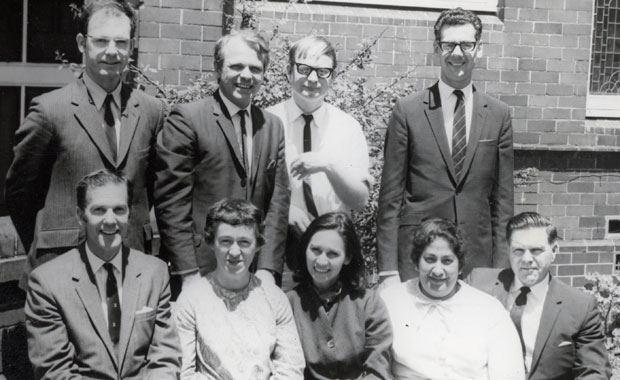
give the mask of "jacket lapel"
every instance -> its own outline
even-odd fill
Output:
[[[253,156],[251,164],[251,173],[252,193],[253,195],[257,180],[258,169],[262,152],[263,151],[262,146],[264,138],[264,134],[266,133],[264,126],[265,122],[264,116],[262,112],[258,107],[253,106],[251,107],[253,130],[253,150],[252,154]]]
[[[544,304],[533,353],[532,358],[532,362],[529,373],[530,377],[534,373],[552,330],[554,325],[561,310],[562,301],[557,290],[558,282],[559,280],[552,278],[548,290],[546,299]]]
[[[131,96],[133,91],[131,87],[127,85],[123,85],[121,92],[121,111],[120,148],[117,157],[117,165],[123,162],[127,154],[137,127],[140,116],[138,106],[137,96]]]
[[[474,86],[473,91],[473,97],[472,118],[470,132],[468,139],[466,155],[464,160],[463,169],[463,174],[460,179],[460,183],[466,178],[474,156],[477,149],[481,134],[488,114],[487,103],[480,93],[478,93]]]
[[[454,166],[446,134],[445,129],[438,83],[429,88],[429,98],[425,103],[429,106],[424,110],[435,139],[448,170],[452,181],[456,183],[455,177],[456,178]]]
[[[122,289],[123,289],[123,297],[121,309],[121,328],[119,342],[119,356],[120,368],[123,368],[126,356],[127,349],[134,325],[135,315],[137,308],[136,306],[141,292],[141,270],[136,263],[132,259],[129,248],[123,246],[123,257],[124,277]]]
[[[71,102],[74,107],[75,118],[88,134],[93,142],[106,159],[115,166],[111,149],[107,140],[103,126],[103,120],[89,94],[81,78],[75,82]]]
[[[229,146],[232,150],[236,161],[236,166],[238,171],[244,179],[248,177],[244,167],[240,148],[232,121],[220,98],[218,90],[214,95],[213,109],[213,113],[216,121],[223,133],[227,141]]]
[[[73,274],[72,276],[76,291],[85,309],[96,332],[103,342],[115,366],[115,372],[118,368],[117,355],[109,335],[108,329],[103,314],[103,310],[100,303],[101,298],[97,288],[94,274],[89,268],[84,243],[78,247],[79,253],[75,260],[73,267]]]

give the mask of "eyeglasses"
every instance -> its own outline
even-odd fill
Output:
[[[465,41],[463,42],[439,42],[439,45],[442,51],[448,53],[452,53],[456,47],[456,46],[460,46],[461,51],[466,52],[472,52],[475,48],[477,44],[477,42]]]
[[[127,39],[110,39],[102,37],[98,37],[89,35],[86,35],[87,38],[90,38],[94,46],[99,49],[105,49],[109,46],[112,41],[115,47],[119,50],[126,51],[129,49],[131,40]]]
[[[322,79],[326,79],[330,77],[333,72],[333,68],[316,68],[305,64],[295,63],[296,70],[299,74],[307,77],[314,71],[316,72],[318,77]]]

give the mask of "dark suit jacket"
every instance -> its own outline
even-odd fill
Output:
[[[410,257],[414,232],[423,220],[435,217],[445,218],[457,223],[467,241],[468,252],[465,273],[473,267],[508,267],[504,226],[513,213],[513,152],[511,120],[509,110],[505,104],[474,89],[473,96],[473,113],[462,177],[458,182],[455,178],[455,170],[445,131],[438,83],[426,90],[398,100],[394,108],[387,131],[384,162],[377,218],[378,265],[380,271],[399,270],[402,281],[411,278],[416,271]]]
[[[156,136],[164,121],[164,107],[162,102],[142,92],[123,84],[120,147],[117,160],[113,162],[111,151],[105,135],[102,118],[90,100],[83,80],[79,79],[69,85],[36,98],[32,102],[28,114],[15,135],[14,159],[7,175],[6,184],[6,201],[11,218],[26,249],[30,250],[26,273],[39,264],[36,249],[48,249],[74,247],[83,239],[75,212],[77,203],[75,187],[83,176],[99,169],[106,168],[119,171],[133,183],[133,199],[130,216],[130,228],[124,243],[131,247],[144,251],[145,241],[151,241],[148,197],[154,181],[151,164]]]
[[[38,267],[31,273],[25,309],[30,361],[33,365],[36,379],[90,378],[103,379],[177,379],[180,369],[181,352],[178,337],[171,321],[169,277],[166,264],[157,258],[123,247],[124,280],[122,289],[121,322],[120,338],[116,351],[110,338],[103,314],[100,298],[93,273],[87,260],[84,244]]]
[[[162,245],[162,254],[172,262],[172,270],[183,274],[199,267],[207,271],[216,268],[215,258],[204,242],[203,235],[208,209],[219,200],[226,198],[237,198],[249,200],[265,213],[265,243],[258,257],[258,267],[282,272],[284,248],[287,230],[290,195],[287,170],[285,161],[284,132],[279,118],[252,105],[251,111],[253,126],[253,154],[250,173],[246,173],[242,163],[241,152],[232,121],[217,95],[193,103],[178,105],[170,114],[157,140],[155,207]]]
[[[596,300],[593,296],[570,286],[552,277],[544,305],[534,350],[531,368],[528,376],[528,380],[606,380],[612,377]],[[505,305],[510,288],[515,276],[511,269],[500,269],[478,268],[471,271],[468,281],[471,285],[495,297]],[[571,342],[572,344],[559,346],[564,342]]]

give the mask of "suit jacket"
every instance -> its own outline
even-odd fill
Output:
[[[466,239],[467,256],[465,273],[473,267],[508,267],[504,227],[513,213],[513,152],[511,120],[509,110],[505,104],[474,89],[473,96],[473,113],[462,177],[457,181],[445,130],[438,83],[425,90],[398,100],[391,116],[386,136],[384,162],[377,218],[378,265],[380,271],[399,270],[402,281],[411,278],[416,270],[410,258],[414,232],[423,220],[435,217],[445,218],[456,223]]]
[[[528,376],[528,380],[607,380],[612,376],[607,352],[604,343],[604,337],[596,299],[590,295],[566,284],[556,278],[551,278],[546,299],[544,304],[539,328],[536,339],[531,367]],[[514,272],[510,269],[477,268],[472,271],[468,279],[471,285],[495,297],[506,306],[508,294],[514,278]]]
[[[166,264],[159,259],[125,247],[122,251],[124,271],[120,338],[116,350],[110,338],[94,276],[87,259],[84,244],[40,266],[31,273],[25,309],[29,356],[37,379],[95,378],[100,379],[177,379],[180,369],[180,345],[171,320],[169,277]]]
[[[285,157],[285,142],[282,124],[278,118],[252,105],[251,112],[253,127],[253,147],[250,173],[245,172],[240,148],[231,119],[217,92],[214,96],[189,104],[180,104],[171,112],[157,140],[156,155],[157,162],[155,196],[155,208],[162,245],[162,255],[171,260],[173,272],[186,273],[199,268],[208,271],[216,267],[215,258],[204,242],[203,235],[208,209],[219,200],[226,198],[237,198],[249,200],[265,213],[265,243],[258,257],[258,268],[282,272],[284,248],[287,230],[290,193]]]
[[[129,247],[144,250],[145,242],[151,240],[151,229],[149,215],[149,200],[154,180],[151,164],[156,136],[164,121],[164,106],[162,102],[123,83],[122,92],[120,146],[116,160],[112,160],[112,153],[102,125],[103,120],[90,98],[82,80],[78,79],[71,84],[33,99],[28,114],[15,135],[14,159],[6,177],[6,200],[9,213],[26,250],[30,250],[26,273],[39,264],[37,249],[48,249],[74,247],[83,239],[75,212],[77,203],[75,187],[83,176],[99,169],[106,168],[119,171],[133,183],[133,199],[130,215],[130,229],[124,241]]]

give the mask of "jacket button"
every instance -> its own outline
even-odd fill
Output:
[[[327,343],[328,348],[333,349],[335,346],[335,342],[333,340],[329,340]]]
[[[246,185],[246,179],[244,178],[242,178],[240,182],[241,187],[245,187]]]

